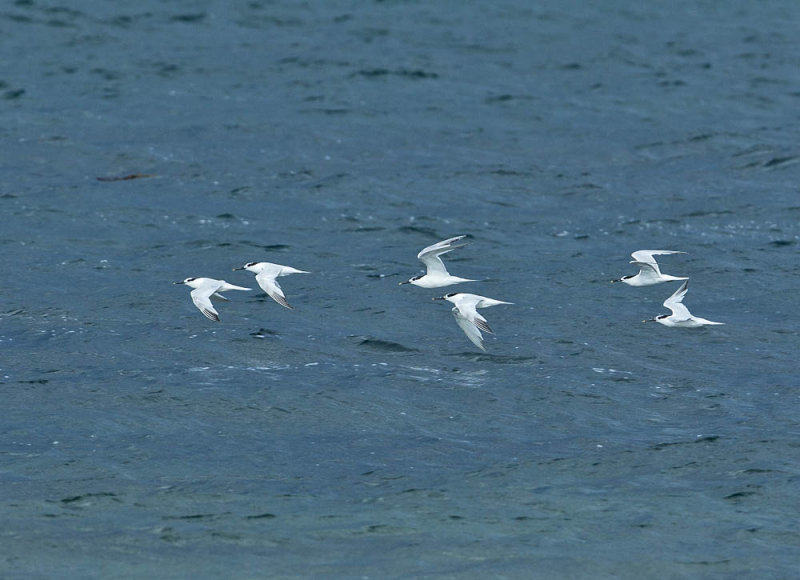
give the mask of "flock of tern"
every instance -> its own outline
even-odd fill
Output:
[[[627,275],[611,282],[621,282],[631,286],[648,286],[673,281],[683,281],[682,285],[662,304],[671,311],[670,315],[663,314],[643,322],[654,321],[670,327],[694,327],[725,324],[693,316],[682,302],[688,290],[688,277],[678,277],[662,273],[654,256],[686,253],[668,250],[640,250],[633,253],[631,263],[637,265],[640,270],[636,275]],[[500,305],[514,304],[471,293],[455,292],[433,298],[433,300],[445,300],[453,304],[452,312],[456,322],[469,340],[481,350],[485,351],[482,332],[494,334],[485,318],[476,309]],[[478,281],[451,275],[442,260],[442,256],[466,244],[459,242],[467,236],[461,235],[438,242],[425,248],[416,257],[426,265],[426,274],[415,276],[399,284],[409,284],[428,289],[445,287],[457,284]],[[211,303],[212,299],[228,301],[221,293],[231,290],[248,291],[252,289],[231,284],[223,280],[203,277],[190,277],[173,284],[183,284],[192,288],[191,297],[194,304],[211,321],[220,321],[219,314]],[[292,308],[276,278],[292,274],[309,274],[307,271],[268,262],[250,262],[234,270],[247,270],[256,274],[255,280],[268,296],[283,307]]]
[[[662,304],[673,313],[669,315],[663,314],[651,319],[642,322],[655,321],[669,327],[698,327],[708,325],[720,325],[725,323],[715,322],[702,318],[693,316],[688,309],[682,302],[688,290],[688,277],[677,277],[661,273],[659,266],[653,256],[658,255],[682,254],[686,252],[663,250],[640,250],[631,254],[633,259],[630,263],[638,265],[640,269],[638,274],[625,276],[611,282],[621,282],[633,286],[648,286],[673,281],[684,281],[682,285]]]

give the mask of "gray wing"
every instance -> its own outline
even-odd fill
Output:
[[[275,301],[286,308],[293,309],[291,305],[288,302],[276,278],[277,274],[273,269],[269,271],[263,271],[256,276],[256,279],[260,287]]]
[[[462,314],[456,306],[451,310],[457,323],[470,341],[482,350],[487,351],[483,345],[483,338],[478,326]]]
[[[480,314],[476,312],[473,323],[476,327],[485,332],[492,334],[494,334],[493,330],[489,326],[487,320]]]
[[[660,277],[660,271],[658,265],[654,262],[633,261],[630,263],[636,264],[640,269],[639,275],[642,279],[649,280],[651,279],[656,280]]]
[[[472,304],[468,303],[465,305],[460,305],[453,308],[453,315],[461,328],[474,345],[485,351],[486,350],[483,346],[483,337],[481,330],[490,334],[494,334],[485,318],[478,313]]]
[[[687,252],[679,251],[657,250],[640,250],[632,253],[631,256],[634,261],[640,262],[644,262],[655,263],[653,256],[658,255],[683,254]]]
[[[657,273],[660,273],[658,265],[654,257],[652,256],[658,255],[685,254],[686,252],[679,251],[659,250],[640,250],[632,253],[633,262],[638,264],[643,263],[648,264],[654,268]]]
[[[682,301],[688,290],[688,281],[685,281],[663,304],[664,306],[672,311],[674,320],[678,321],[693,318],[687,307],[682,304]]]
[[[213,321],[220,321],[218,313],[214,308],[209,297],[216,292],[216,287],[208,285],[195,289],[191,293],[191,297],[196,307],[208,318]]]
[[[417,256],[426,266],[428,274],[435,274],[450,275],[440,257],[440,256],[458,248],[463,247],[464,244],[453,244],[467,236],[462,235],[447,239],[427,247],[420,251]]]

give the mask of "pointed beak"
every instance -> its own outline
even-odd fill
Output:
[[[443,300],[447,299],[443,296],[439,296],[441,297],[435,297],[431,299],[433,300]]]
[[[173,282],[174,285],[180,285],[186,283],[183,281],[176,281],[178,282]]]
[[[399,282],[398,286],[399,285],[409,284],[411,282],[409,281],[402,281],[404,282]]]
[[[244,270],[246,268],[242,267],[236,267],[232,268],[232,271]]]

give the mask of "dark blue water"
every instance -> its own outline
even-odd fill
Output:
[[[140,2],[133,4],[17,0],[0,9],[0,201],[2,442],[0,446],[0,575],[10,578],[107,577],[784,578],[794,576],[800,553],[800,474],[797,296],[800,202],[800,52],[796,43],[800,5],[788,1],[654,4],[509,1],[474,7],[458,2]],[[470,245],[447,256],[451,273],[483,281],[457,288],[516,303],[483,311],[495,331],[482,354],[460,332],[438,291],[397,285],[422,268],[414,256],[424,246],[463,233]],[[204,318],[175,280],[205,275],[256,288],[251,274],[230,269],[262,259],[314,272],[280,280],[295,310],[283,309],[259,292],[229,292],[218,324]],[[664,272],[692,277],[685,303],[696,314],[727,325],[695,330],[640,323],[659,314],[674,285],[632,288],[608,281],[635,272],[628,254],[646,248],[686,251],[661,260]]]

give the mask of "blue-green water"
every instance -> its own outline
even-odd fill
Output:
[[[0,71],[0,243],[3,278],[0,330],[1,443],[0,575],[10,578],[107,577],[787,578],[800,559],[797,328],[800,56],[795,38],[800,6],[784,1],[588,7],[578,2],[504,2],[480,6],[454,2],[142,2],[126,7],[88,0],[77,5],[19,0],[0,10],[4,64]],[[231,268],[265,259],[313,272],[280,280],[295,310],[283,309],[260,293],[229,292],[218,324],[204,318],[175,280],[205,275],[256,288],[252,275]],[[686,251],[661,260],[664,272],[692,277],[686,303],[693,313],[727,325],[689,331],[640,322],[659,314],[674,285],[631,288],[608,281],[634,272],[629,253],[644,248]],[[415,254],[426,245],[462,233],[470,244],[446,257],[452,273],[483,281],[439,291],[397,285],[421,270]],[[452,289],[516,303],[483,311],[494,330],[484,355],[466,340],[438,295]]]

